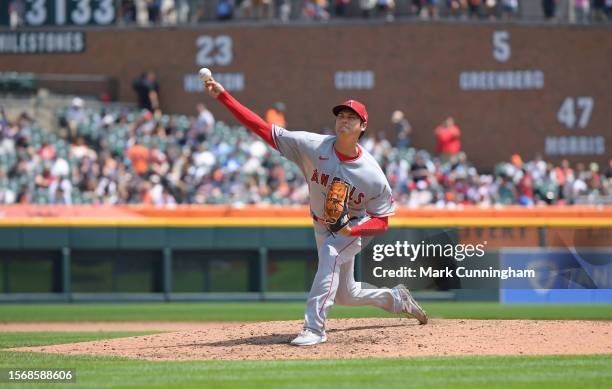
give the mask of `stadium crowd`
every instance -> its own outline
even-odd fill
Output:
[[[509,20],[526,18],[522,9],[526,2],[535,2],[535,0],[119,0],[115,3],[117,24],[160,25],[172,25],[204,22],[214,20],[222,21],[235,20],[278,20],[285,22],[296,20],[325,21],[334,18],[356,17],[369,18],[385,18],[392,21],[395,17],[421,18],[428,21],[443,18],[479,20]],[[547,20],[566,20],[575,23],[602,22],[612,20],[612,0],[541,0],[540,9],[541,17]],[[11,24],[13,28],[24,25],[27,0],[10,0],[8,4]]]
[[[195,116],[171,116],[121,108],[88,109],[83,99],[75,98],[70,106],[57,113],[60,131],[45,131],[26,113],[12,120],[0,110],[0,204],[150,204],[169,207],[179,203],[200,204],[307,204],[308,191],[305,180],[297,168],[242,127],[231,128],[215,120],[213,114],[200,103]],[[553,204],[596,203],[612,195],[612,158],[607,167],[601,168],[595,163],[570,165],[566,160],[557,167],[539,157],[525,163],[519,155],[498,164],[491,174],[480,174],[461,150],[460,130],[450,117],[433,131],[439,144],[435,154],[413,148],[410,144],[411,127],[402,113],[396,110],[390,119],[398,137],[395,145],[383,137],[363,136],[362,144],[380,163],[392,186],[398,203],[410,207],[429,205],[452,208],[462,205],[490,206],[516,204],[527,206]]]

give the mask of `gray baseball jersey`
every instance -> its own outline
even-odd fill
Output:
[[[362,148],[360,156],[344,162],[340,161],[334,149],[335,136],[319,134],[301,131],[289,131],[274,124],[272,134],[277,148],[283,156],[297,164],[309,185],[310,199],[310,207],[313,214],[319,217],[323,217],[325,200],[328,187],[335,178],[339,178],[347,182],[351,185],[348,204],[350,217],[361,218],[367,216],[382,217],[394,214],[395,207],[390,186],[382,170],[372,155]]]

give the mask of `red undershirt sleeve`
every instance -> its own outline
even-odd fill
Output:
[[[235,116],[238,121],[254,133],[260,137],[274,149],[278,150],[273,139],[272,130],[272,126],[265,121],[255,113],[244,106],[226,91],[223,91],[217,98],[221,103],[225,105],[228,110]]]
[[[383,234],[387,230],[388,226],[388,217],[384,217],[378,218],[379,217],[374,217],[360,225],[351,228],[351,236],[371,236]]]

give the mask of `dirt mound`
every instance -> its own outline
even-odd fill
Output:
[[[11,351],[29,351],[81,355],[96,355],[117,356],[155,360],[235,360],[348,358],[462,355],[522,355],[603,354],[612,353],[612,322],[604,321],[485,320],[432,320],[428,325],[420,326],[415,320],[399,319],[337,319],[328,321],[328,343],[309,347],[295,347],[288,344],[300,328],[302,321],[288,321],[245,323],[227,323],[201,324],[201,329],[118,339],[49,346],[17,348]]]

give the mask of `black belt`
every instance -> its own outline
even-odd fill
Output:
[[[311,215],[314,221],[325,226],[327,225],[325,219],[321,218],[314,214],[315,213],[311,211]],[[355,216],[350,218],[349,217],[349,221],[355,220],[359,218]]]

